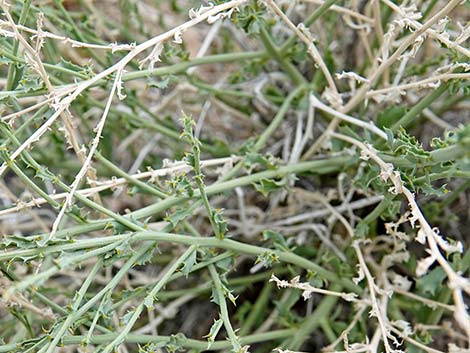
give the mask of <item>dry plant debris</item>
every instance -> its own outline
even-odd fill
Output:
[[[205,1],[187,0],[75,0],[0,0],[0,352],[215,352],[469,352],[470,346],[470,204],[470,49],[470,1],[455,0],[228,0]]]

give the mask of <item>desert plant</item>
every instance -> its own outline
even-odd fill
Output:
[[[469,2],[460,0],[399,1],[281,0],[180,1],[0,0],[0,69],[2,73],[0,97],[0,202],[0,352],[50,352],[60,351],[133,352],[220,351],[243,352],[294,351],[357,352],[464,352],[470,348],[469,281],[470,255],[468,251],[470,151],[469,97]]]

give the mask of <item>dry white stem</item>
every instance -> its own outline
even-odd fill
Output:
[[[154,47],[149,57],[143,60],[149,60],[151,66],[155,61],[158,50],[155,49],[165,41],[173,37],[178,33],[183,32],[189,28],[214,16],[221,12],[227,11],[247,1],[245,0],[234,0],[217,6],[213,6],[209,9],[205,10],[196,17],[173,29],[151,39],[137,46],[132,50],[122,59],[117,63],[91,78],[78,84],[73,92],[56,104],[56,112],[34,133],[17,149],[11,154],[10,159],[13,160],[19,156],[21,152],[37,141],[47,130],[52,124],[69,106],[82,92],[100,80],[114,73],[117,73],[101,119],[95,129],[96,134],[92,142],[88,155],[74,181],[71,186],[71,190],[54,224],[51,232],[46,240],[53,238],[65,211],[71,204],[73,196],[89,166],[94,153],[97,149],[106,120],[114,95],[120,88],[122,73],[127,64],[138,55],[148,49]],[[2,2],[2,7],[18,38],[21,42],[21,36],[15,26],[13,20],[8,12],[6,3]],[[38,64],[44,74],[40,76],[48,83],[47,76],[39,58]],[[34,51],[23,38],[22,43],[28,50],[35,54]],[[0,168],[0,177],[8,167],[5,162]],[[51,85],[49,91],[54,92]]]
[[[354,278],[354,282],[359,283],[362,279],[366,278],[368,284],[372,309],[369,315],[376,317],[379,323],[379,326],[386,352],[397,352],[391,346],[388,339],[393,339],[389,331],[389,325],[386,313],[386,308],[382,309],[377,297],[377,295],[387,295],[383,299],[383,306],[385,306],[389,293],[382,290],[376,285],[375,281],[370,272],[360,249],[358,241],[353,241],[353,247],[356,252],[357,257],[359,261],[358,268],[358,278]],[[324,204],[341,222],[346,229],[352,239],[354,236],[354,232],[352,228],[345,218],[340,213],[339,215],[332,206],[321,198],[317,199]]]
[[[379,291],[374,279],[371,274],[367,266],[358,243],[357,241],[353,241],[353,248],[355,249],[359,262],[359,267],[363,275],[367,280],[372,305],[372,309],[369,315],[376,317],[378,321],[386,353],[387,352],[395,352],[395,351],[390,344],[389,340],[394,338],[390,335],[389,322],[385,312],[383,312],[380,306],[378,301],[377,294],[381,294]]]
[[[302,295],[305,301],[306,300],[310,299],[313,293],[336,296],[341,298],[346,301],[351,302],[357,302],[361,301],[357,299],[357,294],[351,293],[337,292],[314,287],[307,282],[300,282],[300,276],[295,277],[289,281],[281,280],[277,278],[273,273],[269,281],[271,282],[275,282],[278,288],[294,288],[302,290]]]
[[[139,67],[142,68],[145,63],[148,62],[149,64],[148,69],[153,71],[155,63],[160,62],[161,62],[160,56],[162,52],[163,48],[163,42],[158,42],[154,47],[150,53],[149,55],[139,62]],[[174,34],[176,35],[181,32],[178,31]]]
[[[293,350],[284,349],[277,347],[279,348],[276,348],[272,350],[273,352],[282,353],[305,353],[307,352],[291,351]]]
[[[49,97],[52,98],[55,103],[50,105],[58,104],[59,99],[50,81],[40,56],[40,51],[44,42],[44,38],[42,30],[43,22],[43,16],[40,12],[37,19],[36,44],[34,48],[27,42],[19,32],[16,25],[7,9],[8,9],[4,2],[2,6],[9,23],[12,27],[15,33],[15,37],[23,46],[26,50],[25,55],[25,61],[40,76],[49,92]],[[64,126],[64,134],[67,146],[73,148],[80,162],[83,163],[83,156],[80,149],[78,140],[77,131],[73,125],[72,118],[67,106],[62,113],[56,116],[61,116]],[[95,173],[90,169],[86,169],[90,179],[93,179]],[[0,169],[0,175],[2,174],[5,168],[5,163]],[[9,157],[13,160],[17,157]],[[47,131],[48,127],[42,131]]]
[[[277,5],[273,0],[265,0],[265,2],[274,13],[281,18],[301,41],[305,43],[307,47],[307,51],[310,55],[315,63],[320,69],[324,75],[328,83],[330,101],[337,107],[341,106],[341,99],[332,76],[327,67],[319,51],[315,46],[313,37],[308,29],[302,23],[297,26],[292,23],[292,22]]]
[[[330,213],[332,213],[327,209],[321,209],[301,214],[270,223],[269,226],[279,227],[307,221],[324,217]],[[383,195],[379,195],[357,200],[352,202],[347,205],[342,205],[335,207],[335,210],[340,213],[346,212],[348,208],[354,210],[359,209],[375,204],[379,202],[383,199]],[[259,230],[265,229],[269,225],[261,225]]]
[[[179,32],[176,32],[174,36],[173,43],[180,44],[184,43],[183,42],[183,41],[182,37],[183,33],[182,31],[177,31]]]
[[[347,72],[343,71],[340,73],[335,74],[335,77],[338,79],[346,79],[354,81],[358,83],[360,83],[365,82],[365,83],[369,82],[368,79],[365,78],[354,72]]]
[[[365,22],[368,24],[373,24],[375,20],[358,12],[352,10],[348,8],[336,5],[333,5],[329,7],[329,10],[337,12],[342,14],[348,17],[353,17],[358,20]],[[325,0],[296,0],[300,2],[305,2],[312,3],[320,5],[324,4]]]
[[[113,53],[119,51],[129,51],[134,49],[136,45],[135,43],[125,44],[111,43],[106,45],[102,45],[90,43],[83,42],[72,39],[68,37],[62,36],[40,29],[36,30],[23,25],[15,24],[15,26],[18,30],[34,35],[30,38],[34,39],[39,35],[42,39],[46,39],[45,38],[59,41],[65,44],[71,45],[74,48],[84,48],[104,50],[109,50]],[[0,34],[4,36],[15,37],[15,33],[13,31],[9,31],[2,29],[5,27],[12,28],[12,24],[6,21],[0,20]]]
[[[44,34],[42,30],[43,25],[44,15],[41,11],[37,17],[37,30],[36,34],[32,39],[36,39],[35,52],[39,53],[42,48],[44,44],[44,38],[45,38]]]
[[[208,24],[212,24],[222,19],[226,18],[230,18],[235,8],[231,8],[231,9],[225,12],[221,12],[216,15],[210,16],[207,18],[207,22]]]
[[[350,331],[354,328],[361,318],[364,312],[367,307],[366,305],[362,305],[356,313],[354,317],[348,326],[335,341],[330,344],[322,349],[322,351],[327,352],[332,352],[334,351],[336,346],[342,341],[344,341],[344,345],[347,350],[348,348],[348,353],[351,348],[351,347],[348,343],[348,335]],[[366,350],[368,350],[368,346],[366,344],[365,346]]]
[[[406,333],[408,332],[404,332],[392,326],[390,328],[392,332],[396,334],[403,339],[408,342],[419,348],[420,348],[426,352],[431,353],[445,353],[441,351],[427,346],[427,345],[420,343],[420,342],[413,339]]]
[[[122,67],[117,70],[115,79],[106,104],[102,116],[94,130],[96,134],[93,140],[88,154],[73,182],[70,187],[71,190],[68,193],[64,203],[52,227],[51,231],[44,240],[45,243],[54,238],[65,212],[72,204],[75,192],[80,184],[89,167],[94,154],[99,144],[105,124],[115,93],[117,92],[120,99],[124,97],[120,91],[120,87],[122,83],[121,79],[125,64],[123,64]]]
[[[17,117],[22,116],[22,115],[35,110],[42,107],[43,106],[52,103],[55,99],[55,97],[50,97],[33,105],[23,109],[17,112],[1,117],[1,121],[8,122],[9,124],[13,122]]]
[[[357,84],[366,83],[369,81],[365,78],[353,72],[347,72],[343,71],[342,73],[336,73],[335,75],[336,79],[347,79],[351,93],[353,95],[356,90],[356,88]]]
[[[457,69],[462,69],[466,72],[470,71],[470,65],[469,63],[461,62],[457,62],[455,63],[454,63],[442,66],[436,69],[435,72],[436,74],[447,73],[451,73]]]
[[[464,28],[458,21],[457,23],[461,30],[460,34],[456,37],[454,43],[456,43],[458,45],[462,44],[464,42],[468,39],[470,38],[470,24],[467,24]]]
[[[119,70],[116,74],[115,82],[116,86],[117,95],[119,99],[119,100],[123,100],[127,97],[126,96],[123,92],[123,86],[122,75],[126,72],[123,68],[122,70]]]
[[[420,296],[403,289],[397,286],[394,286],[393,289],[394,292],[399,294],[410,298],[423,303],[427,306],[433,309],[440,307],[452,312],[454,312],[456,308],[454,305],[451,305],[443,303],[426,298]]]
[[[445,24],[447,12],[443,15],[439,14],[439,19],[432,24],[437,23],[437,30],[435,30],[426,25],[421,24],[413,18],[407,17],[407,15],[406,10],[389,0],[381,0],[394,11],[400,15],[407,18],[406,25],[412,29],[418,31],[422,31],[423,26],[426,26],[425,33],[430,37],[439,41],[444,44],[448,47],[456,50],[465,56],[470,57],[470,49],[461,46],[457,39],[455,41],[451,41],[447,33],[444,34],[442,33],[444,29],[442,24]],[[459,4],[459,1],[456,1],[451,4],[451,6],[449,2],[450,7],[454,7]]]
[[[204,21],[210,16],[240,5],[248,0],[233,0],[217,6],[213,6],[210,10],[206,11],[200,16],[193,19],[169,31],[155,37],[137,46],[132,50],[122,59],[117,63],[91,78],[76,84],[65,87],[63,92],[59,96],[66,96],[55,104],[56,112],[39,128],[18,148],[10,155],[10,160],[15,160],[24,150],[28,148],[35,142],[39,141],[39,139],[49,128],[62,112],[66,110],[71,103],[84,91],[102,79],[112,74],[124,69],[127,64],[137,56],[146,50],[155,46],[159,43],[174,37],[176,32],[183,31]],[[0,177],[4,173],[7,167],[5,162],[0,168]]]
[[[352,117],[334,109],[324,104],[318,99],[313,95],[310,99],[311,104],[315,107],[328,113],[339,119],[368,130],[372,132],[383,139],[387,139],[386,133],[382,130],[374,125],[372,121],[368,122]]]
[[[422,80],[404,84],[397,85],[380,89],[374,90],[370,90],[366,95],[367,98],[372,98],[376,96],[381,95],[387,94],[391,92],[398,92],[402,95],[405,94],[405,90],[414,89],[418,89],[429,88],[434,89],[439,86],[443,82],[455,79],[464,80],[470,79],[470,73],[447,73],[439,75],[432,76]]]
[[[204,14],[215,7],[213,3],[209,3],[207,6],[202,5],[197,9],[192,8],[192,9],[189,10],[189,18],[191,19],[195,19],[202,16]]]
[[[415,40],[410,50],[399,57],[399,60],[402,60],[411,58],[415,58],[415,57],[425,40],[425,34],[418,36]]]
[[[182,161],[172,163],[170,166],[155,170],[152,170],[131,175],[131,177],[138,180],[143,179],[148,179],[151,183],[159,177],[171,175],[178,173],[189,172],[192,168]],[[115,178],[105,181],[95,181],[96,187],[87,188],[75,191],[81,195],[87,197],[105,190],[113,189],[126,184],[129,182],[124,178]],[[43,198],[36,198],[29,201],[18,201],[15,207],[0,210],[0,216],[4,216],[16,212],[33,207],[40,207],[40,205],[46,204],[47,200]],[[234,156],[224,158],[214,159],[201,161],[201,168],[205,168],[223,165],[227,163],[232,163],[238,161],[239,157]],[[47,195],[52,199],[57,201],[66,198],[67,193],[63,193]]]
[[[354,96],[344,107],[344,112],[348,112],[358,105],[366,96],[371,86],[375,84],[382,74],[393,64],[398,60],[401,55],[409,46],[413,44],[418,37],[424,33],[440,20],[449,14],[454,8],[460,4],[461,0],[450,0],[444,7],[406,38],[394,52],[394,53],[380,64],[368,78],[370,83],[364,85],[358,90]],[[405,18],[413,18],[417,16],[402,11],[402,16]],[[405,26],[408,22],[406,20]]]
[[[447,275],[449,287],[452,291],[455,306],[454,317],[467,336],[470,342],[470,316],[467,308],[464,302],[462,290],[470,294],[470,280],[455,272],[441,252],[441,249],[446,250],[446,247],[441,247],[444,241],[434,228],[431,227],[422,213],[416,201],[415,196],[404,184],[398,171],[393,171],[393,166],[385,162],[380,158],[375,150],[363,143],[355,139],[348,136],[336,133],[331,133],[331,136],[348,142],[367,152],[371,159],[378,164],[384,174],[384,181],[390,180],[393,185],[391,192],[403,194],[408,202],[410,213],[410,222],[413,227],[418,224],[422,232],[419,237],[421,240],[424,232],[428,248],[427,251],[430,256],[418,262],[417,275],[423,275],[432,263],[437,261]],[[460,249],[458,244],[456,248]]]
[[[315,115],[315,110],[312,104],[310,104],[308,110],[307,119],[307,123],[305,129],[303,127],[304,114],[297,114],[297,120],[295,140],[290,154],[289,163],[290,164],[298,162],[299,159],[308,141],[312,138],[314,121]],[[312,99],[313,93],[309,93],[309,101]]]

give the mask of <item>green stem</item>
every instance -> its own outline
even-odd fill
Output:
[[[195,294],[199,294],[209,289],[208,283],[207,283],[200,286],[193,288],[190,290],[186,289],[178,290],[169,290],[160,292],[158,297],[160,301],[170,300],[181,295],[192,293]],[[218,255],[210,258],[209,260],[195,264],[191,269],[190,273],[193,273],[205,268],[210,264],[215,263],[222,260],[227,258],[233,256],[233,252],[228,251]],[[118,301],[114,302],[112,308],[115,309],[121,307],[124,303],[142,296],[143,293],[147,291],[147,288],[150,288],[151,284],[148,284],[141,287],[134,291],[124,298]],[[171,282],[177,279],[185,276],[182,272],[178,272],[173,274],[170,278],[168,282]]]
[[[152,231],[142,231],[132,234],[124,234],[97,238],[93,239],[93,245],[98,246],[105,246],[95,251],[106,248],[113,244],[119,244],[125,241],[135,242],[141,240],[156,242],[166,242],[189,245],[198,245],[202,247],[219,248],[227,250],[231,250],[238,253],[255,256],[263,255],[266,251],[264,247],[247,244],[229,239],[220,239],[212,237],[196,237],[178,234]],[[315,263],[303,257],[291,252],[276,250],[271,250],[277,257],[280,261],[292,264],[313,272],[331,282],[340,283],[349,290],[356,292],[361,292],[361,288],[348,279],[340,276],[334,272],[326,269]],[[68,251],[82,249],[90,247],[91,238],[83,240],[77,240],[71,244],[64,245],[46,246],[42,248],[38,248],[12,251],[0,255],[0,262],[20,256],[39,254],[51,247],[58,251],[60,246]],[[83,256],[89,258],[86,253],[74,257],[70,257],[68,262],[64,262],[64,266],[75,263]],[[42,273],[32,277],[37,279],[47,277]],[[26,281],[30,284],[36,280],[30,278]],[[21,284],[22,288],[26,287],[26,284]],[[53,271],[52,275],[58,271]]]
[[[137,186],[143,191],[156,196],[162,199],[167,197],[168,195],[157,187],[153,186],[134,178],[127,173],[122,170],[100,154],[99,152],[95,152],[94,157],[99,161],[107,168],[116,175],[122,177],[131,184]]]
[[[240,186],[246,186],[264,179],[268,179],[278,177],[283,177],[292,174],[303,173],[308,172],[316,174],[327,174],[335,172],[344,168],[350,163],[354,162],[354,158],[349,156],[336,156],[328,159],[297,163],[292,165],[279,167],[278,169],[260,172],[230,180],[218,182],[206,187],[206,192],[208,196],[215,195]],[[159,213],[188,200],[187,198],[180,198],[173,196],[167,198],[156,203],[133,212],[128,215],[119,217],[119,223],[122,217],[128,220],[127,216],[133,219],[144,219]],[[76,235],[104,229],[114,219],[104,219],[97,221],[91,221],[87,224],[71,227],[67,229],[57,231],[56,238],[72,237]],[[240,170],[242,165],[238,163],[239,168],[235,167],[234,169]],[[93,202],[85,198],[90,206]],[[198,197],[198,191],[195,191],[195,197]],[[116,215],[114,213],[112,218],[116,219]],[[132,222],[133,228],[137,226]],[[76,194],[77,199],[80,195]]]
[[[248,316],[243,322],[243,324],[240,330],[240,335],[245,335],[250,332],[258,320],[263,317],[262,314],[266,307],[268,303],[272,292],[273,286],[270,282],[266,282],[262,290],[257,298],[255,303],[253,307],[252,307]]]
[[[137,79],[155,76],[161,76],[181,73],[192,67],[217,63],[226,63],[267,57],[267,54],[263,51],[256,51],[254,52],[246,52],[236,53],[220,54],[193,59],[190,61],[185,61],[171,65],[150,70],[141,70],[123,74],[122,80],[124,82]],[[0,92],[0,100],[1,100],[7,97],[29,97],[47,94],[47,90],[42,89],[31,92],[26,92],[22,90],[7,90]],[[100,80],[90,87],[101,86],[106,79]],[[69,85],[54,87],[55,91],[59,91]]]
[[[287,60],[285,56],[282,55],[280,51],[274,43],[270,35],[267,31],[263,26],[260,31],[260,37],[266,49],[267,53],[269,53],[271,57],[275,59],[281,67],[291,78],[293,82],[297,85],[305,85],[308,83],[304,76],[300,73],[294,65]]]
[[[259,151],[266,143],[270,136],[278,129],[289,109],[292,104],[293,100],[300,95],[305,93],[306,89],[305,86],[299,86],[292,91],[286,98],[281,106],[270,124],[263,132],[258,139],[254,147],[254,151]]]
[[[163,276],[152,289],[148,294],[145,300],[138,305],[134,310],[133,314],[124,328],[102,351],[104,353],[110,353],[118,347],[122,343],[123,343],[126,337],[140,316],[145,306],[150,305],[149,302],[153,304],[154,298],[161,289],[169,280],[172,274],[178,270],[178,269],[184,261],[196,248],[195,246],[190,246],[170,267]]]
[[[241,345],[239,339],[235,333],[231,324],[224,293],[222,288],[222,284],[218,273],[213,264],[208,266],[214,285],[216,293],[218,297],[218,304],[220,307],[220,315],[224,324],[229,339],[232,345],[233,351],[237,353],[241,351]]]
[[[320,324],[321,328],[327,337],[330,342],[334,342],[335,341],[337,337],[330,324],[327,318],[326,318],[320,322],[322,323]]]
[[[95,277],[97,273],[101,268],[103,260],[99,259],[92,268],[90,272],[86,278],[77,294],[74,298],[71,304],[71,311],[66,318],[59,329],[54,331],[54,337],[52,341],[49,345],[45,346],[40,350],[39,349],[38,353],[46,352],[44,353],[53,353],[56,347],[62,338],[66,331],[74,321],[77,317],[77,311],[87,291]]]
[[[285,329],[283,330],[276,330],[264,333],[256,334],[240,338],[240,342],[242,345],[246,345],[276,340],[285,338],[290,336],[296,331],[293,329]],[[171,337],[169,336],[141,335],[133,334],[128,334],[124,341],[126,343],[142,344],[153,343],[165,343],[169,341]],[[96,345],[104,344],[114,340],[118,333],[111,333],[109,334],[91,336],[90,343]],[[207,341],[204,341],[192,339],[186,339],[183,344],[183,347],[187,349],[205,350],[207,347]],[[74,345],[82,343],[85,337],[86,336],[65,336],[62,341],[64,345]],[[213,343],[211,347],[212,350],[223,350],[231,348],[231,342],[221,340]],[[14,343],[0,346],[0,353],[6,353],[23,345],[21,344]]]
[[[20,77],[20,73],[17,68],[15,61],[9,65],[7,77],[7,82],[5,88],[8,91],[14,89],[18,83]],[[24,25],[26,21],[32,0],[24,0],[18,24],[20,25]],[[14,39],[12,54],[15,57],[18,53],[19,47],[19,43],[18,39]]]
[[[335,3],[339,1],[337,0],[326,0],[323,4],[316,9],[303,23],[307,27],[311,26],[316,20],[323,16],[323,14]],[[280,54],[283,56],[285,55],[287,50],[295,43],[298,38],[296,35],[292,35],[288,40],[286,40],[279,50]]]
[[[7,290],[6,296],[12,295],[16,292],[21,291],[31,286],[36,285],[47,279],[66,268],[73,266],[91,258],[97,257],[114,250],[118,246],[122,243],[122,239],[121,241],[114,242],[106,246],[83,253],[77,255],[64,258],[61,258],[60,265],[58,263],[57,265],[37,274],[32,275],[20,282],[16,283]]]
[[[85,79],[88,77],[86,75],[76,71],[57,65],[47,63],[43,63],[44,68],[48,69],[76,77],[83,79]],[[0,55],[10,59],[16,62],[16,64],[20,63],[22,64],[26,64],[26,61],[15,54],[12,54],[0,47]],[[5,87],[5,91],[10,91],[15,88],[15,83],[16,85],[20,78],[16,78],[13,82],[12,88]],[[58,82],[59,80],[54,77],[50,79],[53,81]],[[15,66],[15,63],[10,64]]]
[[[231,53],[219,54],[195,58],[190,61],[186,61],[163,67],[156,68],[152,70],[142,70],[126,73],[123,76],[123,81],[128,81],[136,79],[154,76],[161,76],[175,74],[184,72],[191,67],[211,64],[222,63],[236,62],[255,59],[264,58],[268,57],[267,53],[263,51],[254,51],[252,52],[247,52]]]
[[[303,344],[309,337],[309,336],[328,316],[330,312],[334,307],[339,297],[333,296],[329,296],[324,298],[318,306],[316,310],[303,321],[298,327],[289,343],[285,347],[295,351],[299,350]],[[331,286],[331,290],[336,291],[341,291],[341,287],[336,285]]]
[[[391,204],[393,199],[393,195],[387,194],[375,208],[364,218],[358,223],[357,227],[368,225],[374,221],[383,214],[383,213]]]
[[[120,282],[129,269],[133,267],[138,261],[143,256],[155,246],[155,242],[151,242],[144,245],[134,252],[132,256],[122,264],[117,273],[115,274],[110,282],[96,294],[84,305],[79,309],[77,315],[81,316],[86,314],[99,300],[105,296],[105,294],[110,293]]]
[[[409,125],[414,121],[416,121],[417,117],[422,111],[428,107],[444,93],[449,87],[451,83],[447,82],[442,84],[438,88],[427,95],[416,104],[414,105],[412,109],[396,122],[392,125],[391,130],[396,131],[401,127],[405,128]]]

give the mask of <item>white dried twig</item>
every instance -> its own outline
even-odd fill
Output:
[[[357,294],[351,293],[337,292],[314,287],[307,282],[300,282],[300,276],[295,277],[289,281],[281,280],[272,274],[269,282],[275,282],[278,288],[294,288],[302,290],[302,297],[306,300],[310,299],[313,293],[336,296],[341,298],[346,301],[351,302],[359,302],[357,298]]]
[[[307,47],[307,51],[310,55],[315,63],[320,69],[324,75],[328,83],[328,90],[326,93],[329,101],[336,107],[340,107],[342,104],[341,97],[340,97],[334,81],[320,53],[314,44],[314,40],[312,35],[307,27],[301,23],[296,27],[292,22],[277,5],[273,0],[265,0],[265,2],[270,9],[272,9],[275,14],[281,18],[301,41],[305,43]]]
[[[357,146],[360,150],[365,152],[374,162],[378,164],[381,170],[381,178],[385,181],[391,181],[393,185],[389,191],[396,194],[403,194],[408,202],[410,213],[409,221],[413,228],[418,224],[420,233],[417,240],[422,241],[425,239],[428,247],[427,251],[429,256],[423,260],[418,264],[417,275],[424,275],[431,264],[437,261],[448,277],[449,288],[451,288],[455,306],[454,317],[470,341],[470,317],[467,306],[464,301],[463,291],[470,295],[470,280],[455,272],[444,256],[442,255],[441,250],[448,251],[447,242],[436,232],[435,228],[431,227],[422,213],[416,201],[415,196],[403,183],[400,173],[394,169],[392,164],[384,162],[373,148],[355,139],[348,136],[336,133],[331,133],[331,136],[345,141]],[[456,245],[456,248],[451,247],[451,250],[460,250],[462,246]]]

